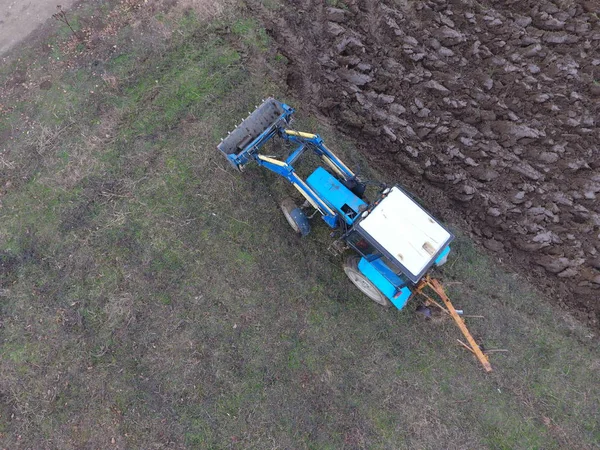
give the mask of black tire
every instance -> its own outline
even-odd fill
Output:
[[[285,198],[280,205],[282,211],[288,223],[294,231],[296,233],[302,236],[306,236],[310,231],[310,227],[308,219],[304,213],[296,204],[291,198]]]
[[[357,256],[350,256],[345,262],[343,267],[344,271],[352,283],[364,294],[372,300],[382,306],[387,307],[391,306],[391,302],[387,298],[367,277],[360,272],[358,265],[361,258]]]
[[[293,230],[298,234],[300,234],[300,228],[291,215],[292,211],[298,208],[294,201],[290,198],[285,198],[280,205],[282,211],[288,223]]]

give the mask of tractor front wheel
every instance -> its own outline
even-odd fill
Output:
[[[299,208],[291,198],[287,198],[283,200],[280,206],[283,213],[287,221],[294,231],[298,234],[303,236],[307,235],[310,231],[310,225],[306,216],[303,211]]]
[[[390,301],[385,296],[358,268],[358,264],[361,258],[357,256],[352,256],[347,259],[344,265],[344,271],[352,283],[362,292],[372,300],[381,305],[387,307],[391,305]]]

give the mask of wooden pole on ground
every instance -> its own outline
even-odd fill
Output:
[[[450,316],[452,317],[467,340],[470,347],[466,346],[470,351],[472,351],[483,366],[486,372],[492,372],[492,368],[487,356],[481,350],[479,346],[475,341],[463,320],[457,312],[445,292],[444,288],[438,280],[426,277],[417,289],[417,293],[427,296],[421,292],[425,285],[429,286],[439,297],[444,303]]]

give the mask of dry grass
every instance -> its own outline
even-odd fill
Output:
[[[193,10],[199,19],[205,21],[213,21],[228,16],[232,17],[232,12],[239,3],[234,0],[182,0],[177,2],[175,10],[181,13],[189,10]]]
[[[0,212],[0,438],[6,448],[449,448],[593,448],[598,439],[598,388],[595,378],[600,362],[590,331],[544,303],[522,279],[500,270],[462,237],[444,274],[456,304],[470,313],[484,313],[486,319],[473,319],[470,326],[491,347],[505,347],[511,351],[493,355],[494,373],[486,377],[473,358],[454,342],[459,333],[449,321],[420,322],[408,311],[385,311],[365,300],[344,277],[339,260],[323,252],[330,240],[328,229],[316,221],[307,240],[292,236],[278,210],[278,201],[291,193],[283,182],[265,171],[250,167],[243,175],[233,173],[214,147],[219,138],[264,95],[283,91],[278,81],[249,70],[243,55],[260,54],[274,71],[278,63],[256,21],[237,12],[218,11],[222,3],[197,3],[200,13],[184,9],[128,10],[132,23],[144,16],[134,33],[144,33],[144,39],[124,28],[110,35],[123,44],[121,51],[98,54],[105,76],[88,77],[90,67],[84,64],[72,73],[52,66],[53,89],[23,94],[30,103],[28,127],[34,134],[16,133],[1,175],[10,174],[13,184],[5,189]],[[323,123],[302,121],[297,126],[319,131],[345,160],[371,171],[355,148]],[[232,34],[225,34],[220,22],[206,24],[216,13],[233,21]],[[146,24],[160,21],[165,28],[148,37]],[[39,107],[53,100],[53,115]],[[77,123],[58,133],[71,118]]]

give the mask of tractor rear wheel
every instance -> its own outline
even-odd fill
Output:
[[[351,256],[346,261],[344,265],[344,271],[352,283],[362,292],[372,300],[381,305],[386,307],[390,307],[391,303],[381,291],[359,270],[358,265],[361,257],[355,256]]]

